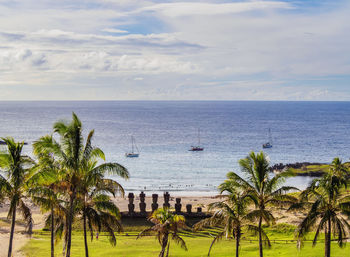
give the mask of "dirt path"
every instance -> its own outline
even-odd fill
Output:
[[[4,204],[0,209],[0,257],[7,257],[10,232],[10,226],[11,224],[7,217],[8,206]],[[30,240],[30,236],[24,233],[25,231],[25,226],[20,219],[22,217],[18,214],[18,219],[16,223],[15,229],[15,233],[13,241],[13,257],[24,257],[25,255],[21,252],[21,248]],[[41,229],[44,225],[44,220],[45,216],[41,214],[38,208],[31,206],[32,210],[32,216],[34,221],[34,225],[33,229]]]
[[[14,236],[13,247],[13,256],[16,257],[24,257],[23,253],[19,250],[29,241],[30,238],[26,235],[16,232]],[[1,232],[0,235],[0,257],[7,257],[8,252],[9,234],[10,233],[5,233]]]

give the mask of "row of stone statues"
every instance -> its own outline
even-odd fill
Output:
[[[134,198],[135,198],[134,193],[129,193],[128,196],[129,202],[128,206],[128,210],[129,214],[131,214],[135,213],[135,209]],[[146,212],[145,193],[142,191],[139,196],[140,200],[139,206],[140,210],[140,214],[141,213],[145,214]],[[152,208],[152,212],[157,209],[159,208],[158,199],[158,194],[152,194],[152,202],[151,206]],[[163,208],[170,208],[170,202],[169,204],[170,198],[170,194],[167,192],[163,194],[164,199]],[[181,198],[176,198],[175,208],[175,212],[177,213],[181,213],[182,206],[181,202]],[[186,210],[188,214],[192,213],[192,207],[191,203],[186,205]],[[199,207],[197,209],[197,213],[201,213],[203,208]]]

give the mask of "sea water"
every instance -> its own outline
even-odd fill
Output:
[[[0,102],[0,137],[11,136],[16,140],[29,142],[24,151],[31,155],[31,143],[43,135],[52,133],[53,123],[59,120],[70,120],[72,112],[76,113],[82,121],[85,136],[90,130],[95,129],[93,144],[101,148],[106,153],[106,161],[120,163],[130,171],[130,178],[127,182],[117,177],[115,178],[129,191],[138,192],[142,190],[147,193],[169,191],[174,195],[208,195],[217,193],[217,186],[224,181],[228,171],[235,171],[241,174],[237,161],[252,151],[258,152],[263,150],[268,156],[271,163],[316,162],[330,163],[334,157],[339,157],[348,162],[350,155],[350,102],[268,102],[246,101],[85,101],[67,102],[56,101],[54,102]],[[125,153],[131,150],[131,135],[133,135],[141,155],[137,158],[126,158]],[[286,183],[303,188],[311,181],[303,177],[290,179]],[[198,129],[200,129],[200,139],[205,151],[199,152],[188,151],[191,146],[198,143]],[[262,144],[268,141],[268,128],[270,128],[274,147],[262,150]]]

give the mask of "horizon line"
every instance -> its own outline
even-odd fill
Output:
[[[153,100],[141,99],[132,99],[124,100],[126,99],[112,100],[93,100],[89,99],[85,100],[76,100],[59,99],[57,100],[0,100],[0,102],[350,102],[350,100],[217,100],[213,99],[201,100],[196,99],[190,100],[161,100],[157,99]]]

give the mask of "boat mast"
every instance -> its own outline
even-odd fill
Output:
[[[131,136],[132,146],[132,153],[134,153],[134,138],[135,137]]]
[[[200,128],[198,128],[198,146],[200,146]]]
[[[272,146],[272,138],[271,134],[271,130],[269,127],[269,142]]]

